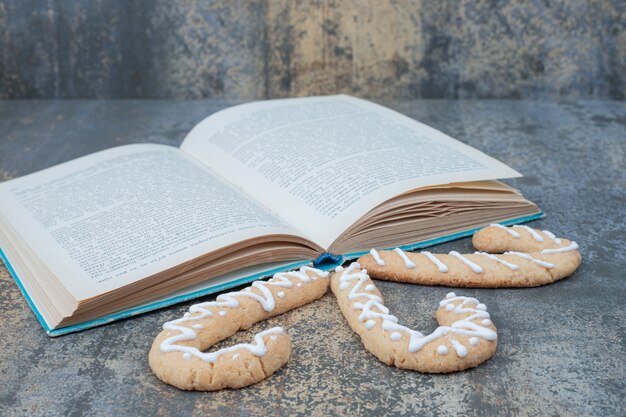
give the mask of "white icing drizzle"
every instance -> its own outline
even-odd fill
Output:
[[[239,356],[239,353],[237,353],[232,356],[232,360],[236,360]]]
[[[470,345],[475,346],[477,346],[479,344],[479,340],[475,337],[471,337],[469,340]]]
[[[365,323],[365,327],[369,330],[376,326],[376,321],[374,320],[367,320]]]
[[[488,319],[484,319],[480,322],[484,325],[487,326],[491,324],[491,321]]]
[[[448,349],[447,348],[445,345],[440,345],[437,347],[437,351],[440,355],[444,355],[448,353]]]
[[[285,294],[284,291],[279,291],[277,294],[278,297],[280,298],[284,298]]]
[[[499,258],[495,255],[484,252],[475,251],[474,254],[479,255],[481,255],[493,260],[506,266],[512,270],[516,270],[520,267],[519,266],[508,262]]]
[[[365,290],[369,291],[373,291],[375,288],[376,287],[372,284],[370,284],[366,286],[365,289]]]
[[[483,272],[483,268],[476,264],[471,261],[456,251],[450,251],[449,254],[450,255],[460,260],[461,261],[476,273],[481,273]]]
[[[385,266],[385,263],[380,256],[376,249],[371,249],[370,252],[371,255],[375,261],[379,266]]]
[[[199,324],[194,324],[193,323],[192,328],[197,329],[203,329],[204,327],[203,325]]]
[[[265,354],[267,350],[262,336],[269,335],[275,338],[275,334],[284,333],[282,328],[276,327],[257,334],[255,338],[255,344],[240,344],[213,352],[205,353],[194,347],[177,344],[179,342],[194,340],[197,334],[193,329],[195,322],[188,328],[185,324],[211,317],[213,313],[207,308],[214,307],[237,308],[240,304],[236,297],[246,297],[251,298],[259,303],[265,311],[269,312],[274,310],[276,303],[271,291],[267,286],[275,286],[285,288],[291,288],[295,284],[288,278],[294,278],[304,283],[310,282],[313,278],[308,275],[309,271],[322,277],[326,278],[330,273],[305,266],[299,270],[275,274],[270,281],[256,281],[242,291],[228,293],[219,295],[215,301],[196,304],[191,306],[188,312],[181,318],[167,322],[163,326],[164,330],[179,332],[163,340],[160,346],[160,351],[165,353],[170,352],[183,352],[183,356],[192,355],[210,363],[215,363],[220,355],[242,348],[246,349],[258,357]],[[252,288],[257,289],[261,294],[253,293]],[[221,310],[218,314],[225,315],[227,311]]]
[[[224,310],[220,310],[218,314],[223,317],[227,315],[227,312]]]
[[[549,269],[555,267],[555,265],[551,263],[539,260],[534,258],[530,255],[526,253],[517,252],[511,251],[507,251],[509,252],[504,252],[504,255],[514,255],[533,262],[541,266]]]
[[[492,224],[489,226],[500,228],[504,230],[508,233],[514,238],[518,238],[520,237],[519,233],[512,229],[500,224],[494,223],[496,224]]]
[[[415,268],[416,264],[410,260],[406,254],[399,248],[395,248],[394,250],[401,258],[404,262],[406,268],[410,269]]]
[[[481,304],[475,298],[459,296],[453,293],[448,293],[445,299],[440,302],[440,307],[458,314],[469,314],[468,316],[456,321],[449,326],[440,326],[432,333],[426,336],[419,332],[399,324],[397,318],[389,313],[389,309],[382,304],[382,299],[377,295],[367,292],[360,292],[361,287],[369,280],[369,276],[361,270],[359,263],[355,262],[345,269],[337,269],[337,272],[341,272],[339,289],[345,290],[352,285],[352,287],[347,295],[347,299],[352,301],[362,298],[368,300],[364,303],[356,300],[352,305],[353,309],[362,310],[357,319],[362,322],[373,321],[377,325],[376,319],[381,319],[381,327],[383,331],[391,331],[391,339],[396,340],[394,334],[403,332],[409,336],[408,348],[409,352],[416,352],[429,343],[450,334],[456,334],[465,336],[478,337],[488,340],[497,340],[497,333],[491,329],[482,326],[473,320],[490,318],[489,312],[468,306],[467,304]],[[452,310],[447,306],[452,305]],[[459,349],[457,353],[463,350]]]
[[[428,259],[436,265],[439,271],[440,272],[444,273],[448,272],[448,268],[447,265],[446,265],[430,252],[426,251],[419,252],[428,258]]]
[[[521,228],[525,230],[529,233],[530,233],[533,238],[538,242],[542,242],[544,241],[543,237],[532,228],[522,225],[515,225],[514,228]]]
[[[579,247],[577,243],[573,241],[569,245],[564,247],[553,249],[546,249],[542,250],[541,254],[550,254],[567,252],[577,250]]]
[[[390,336],[391,340],[393,341],[397,341],[401,339],[401,334],[397,332],[392,332]]]
[[[468,353],[468,352],[467,348],[455,339],[450,338],[450,341],[458,356],[462,358],[466,357]]]
[[[202,352],[196,349],[199,354],[195,353],[190,350],[183,353],[183,359],[188,360],[192,355],[198,357],[206,362],[215,363],[221,355],[241,349],[246,349],[256,356],[264,356],[267,352],[267,347],[264,340],[264,336],[279,334],[283,334],[284,330],[280,327],[275,327],[256,334],[254,343],[250,344],[246,343],[239,344],[213,352],[207,353]],[[163,346],[161,346],[161,350],[163,351]],[[177,347],[181,345],[173,345]]]
[[[561,239],[556,237],[553,233],[547,230],[542,230],[543,233],[549,238],[554,241],[555,244],[561,244],[562,242],[562,240]]]

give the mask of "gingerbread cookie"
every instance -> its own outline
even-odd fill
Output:
[[[426,285],[441,285],[459,287],[480,287],[487,288],[510,287],[530,287],[549,284],[569,276],[577,269],[581,262],[581,257],[576,242],[557,237],[549,231],[541,231],[525,226],[506,227],[496,224],[479,231],[473,236],[473,244],[478,251],[471,254],[461,254],[453,250],[447,254],[433,254],[427,251],[416,253],[407,253],[398,248],[379,252],[374,249],[357,260],[363,267],[367,269],[373,278]]]
[[[275,274],[269,281],[256,281],[243,290],[219,295],[215,301],[193,305],[182,318],[165,323],[162,331],[155,339],[149,354],[149,364],[156,376],[165,382],[184,390],[212,391],[227,388],[241,388],[258,382],[271,375],[288,361],[291,351],[291,343],[289,338],[279,326],[257,334],[253,344],[240,344],[209,353],[203,352],[216,343],[229,337],[238,331],[246,329],[258,322],[304,305],[320,298],[326,293],[328,286],[328,272],[304,266],[298,271]]]
[[[421,372],[440,373],[459,371],[478,366],[494,355],[497,344],[497,336],[496,329],[485,306],[474,298],[458,296],[453,293],[447,294],[445,299],[440,302],[436,315],[440,326],[433,333],[426,335],[399,324],[397,318],[389,313],[389,309],[384,306],[382,297],[365,270],[360,267],[359,263],[354,262],[347,268],[338,267],[331,277],[331,289],[336,296],[342,312],[351,328],[360,336],[365,348],[386,364],[402,368]]]

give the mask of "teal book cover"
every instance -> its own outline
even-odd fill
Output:
[[[327,253],[322,254],[315,261],[303,261],[291,263],[280,267],[245,276],[230,280],[221,280],[217,277],[212,279],[201,288],[197,290],[189,289],[173,293],[169,296],[85,322],[69,326],[52,329],[48,325],[39,311],[5,254],[0,247],[0,257],[18,286],[41,325],[49,336],[54,337],[80,331],[110,323],[119,320],[130,318],[148,312],[188,301],[250,283],[257,280],[269,277],[276,273],[292,270],[305,265],[311,265],[323,270],[332,270],[347,261],[353,260],[367,253],[367,251],[338,255]],[[435,245],[473,235],[480,228],[476,228],[465,231],[407,245],[400,246],[401,250],[410,251]],[[544,216],[543,212],[507,221],[500,224],[507,225],[520,224],[538,219]]]

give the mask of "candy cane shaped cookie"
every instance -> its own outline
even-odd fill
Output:
[[[256,281],[243,290],[219,295],[215,301],[192,305],[182,318],[165,323],[162,331],[155,339],[149,354],[149,364],[156,376],[166,383],[185,390],[213,391],[228,388],[241,388],[258,382],[271,375],[288,361],[291,351],[290,337],[279,326],[256,334],[253,343],[237,345],[212,352],[204,352],[216,343],[229,337],[238,331],[246,329],[258,322],[304,305],[320,298],[326,293],[328,286],[327,272],[308,267],[303,267],[298,271],[275,274],[269,281]]]
[[[569,276],[577,269],[581,262],[581,257],[576,242],[557,237],[549,231],[536,230],[526,226],[507,227],[499,225],[492,225],[474,234],[473,243],[477,251],[472,254],[461,254],[453,250],[447,254],[434,254],[427,251],[416,253],[405,252],[399,249],[380,251],[372,250],[357,260],[363,267],[367,269],[373,278],[426,285],[441,285],[457,287],[478,287],[487,288],[510,287],[530,287],[549,284]]]
[[[337,299],[343,314],[351,328],[360,336],[365,348],[386,364],[415,371],[433,373],[443,373],[459,371],[478,366],[494,355],[497,344],[497,336],[496,329],[485,306],[474,298],[458,296],[451,292],[440,303],[436,315],[440,326],[433,333],[426,335],[399,324],[397,318],[389,313],[389,309],[384,306],[382,297],[365,270],[356,261],[347,268],[338,267],[331,277],[331,288]]]

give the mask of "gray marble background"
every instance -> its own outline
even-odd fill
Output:
[[[551,99],[605,98],[622,99],[626,96],[626,0],[508,0],[456,1],[398,0],[394,1],[234,0],[197,1],[169,0],[144,1],[134,0],[50,1],[30,0],[0,0],[0,98],[269,98],[342,92],[383,100],[414,98],[516,98]]]
[[[376,281],[388,306],[404,325],[426,332],[435,329],[434,309],[448,291],[475,297],[487,305],[499,330],[498,350],[493,358],[475,369],[447,375],[421,374],[386,366],[367,352],[343,318],[332,293],[309,305],[265,321],[218,344],[215,349],[250,341],[256,332],[275,326],[284,326],[293,340],[293,355],[288,365],[261,383],[239,390],[226,390],[214,393],[184,392],[160,382],[149,369],[146,354],[164,322],[182,316],[192,301],[98,328],[53,339],[46,336],[6,268],[0,263],[0,417],[66,416],[164,416],[327,417],[437,416],[488,417],[524,416],[623,417],[626,406],[626,311],[624,307],[626,256],[624,240],[626,196],[626,104],[614,101],[587,101],[555,103],[526,100],[408,100],[381,103],[447,133],[519,170],[526,176],[507,181],[544,210],[548,216],[529,225],[551,231],[579,242],[584,262],[572,277],[544,287],[517,289],[455,289]],[[7,140],[0,140],[0,180],[17,177],[116,145],[145,142],[178,146],[187,131],[205,116],[239,102],[209,99],[198,100],[0,100],[0,132]],[[433,247],[434,253],[472,252],[471,239],[467,238]]]

